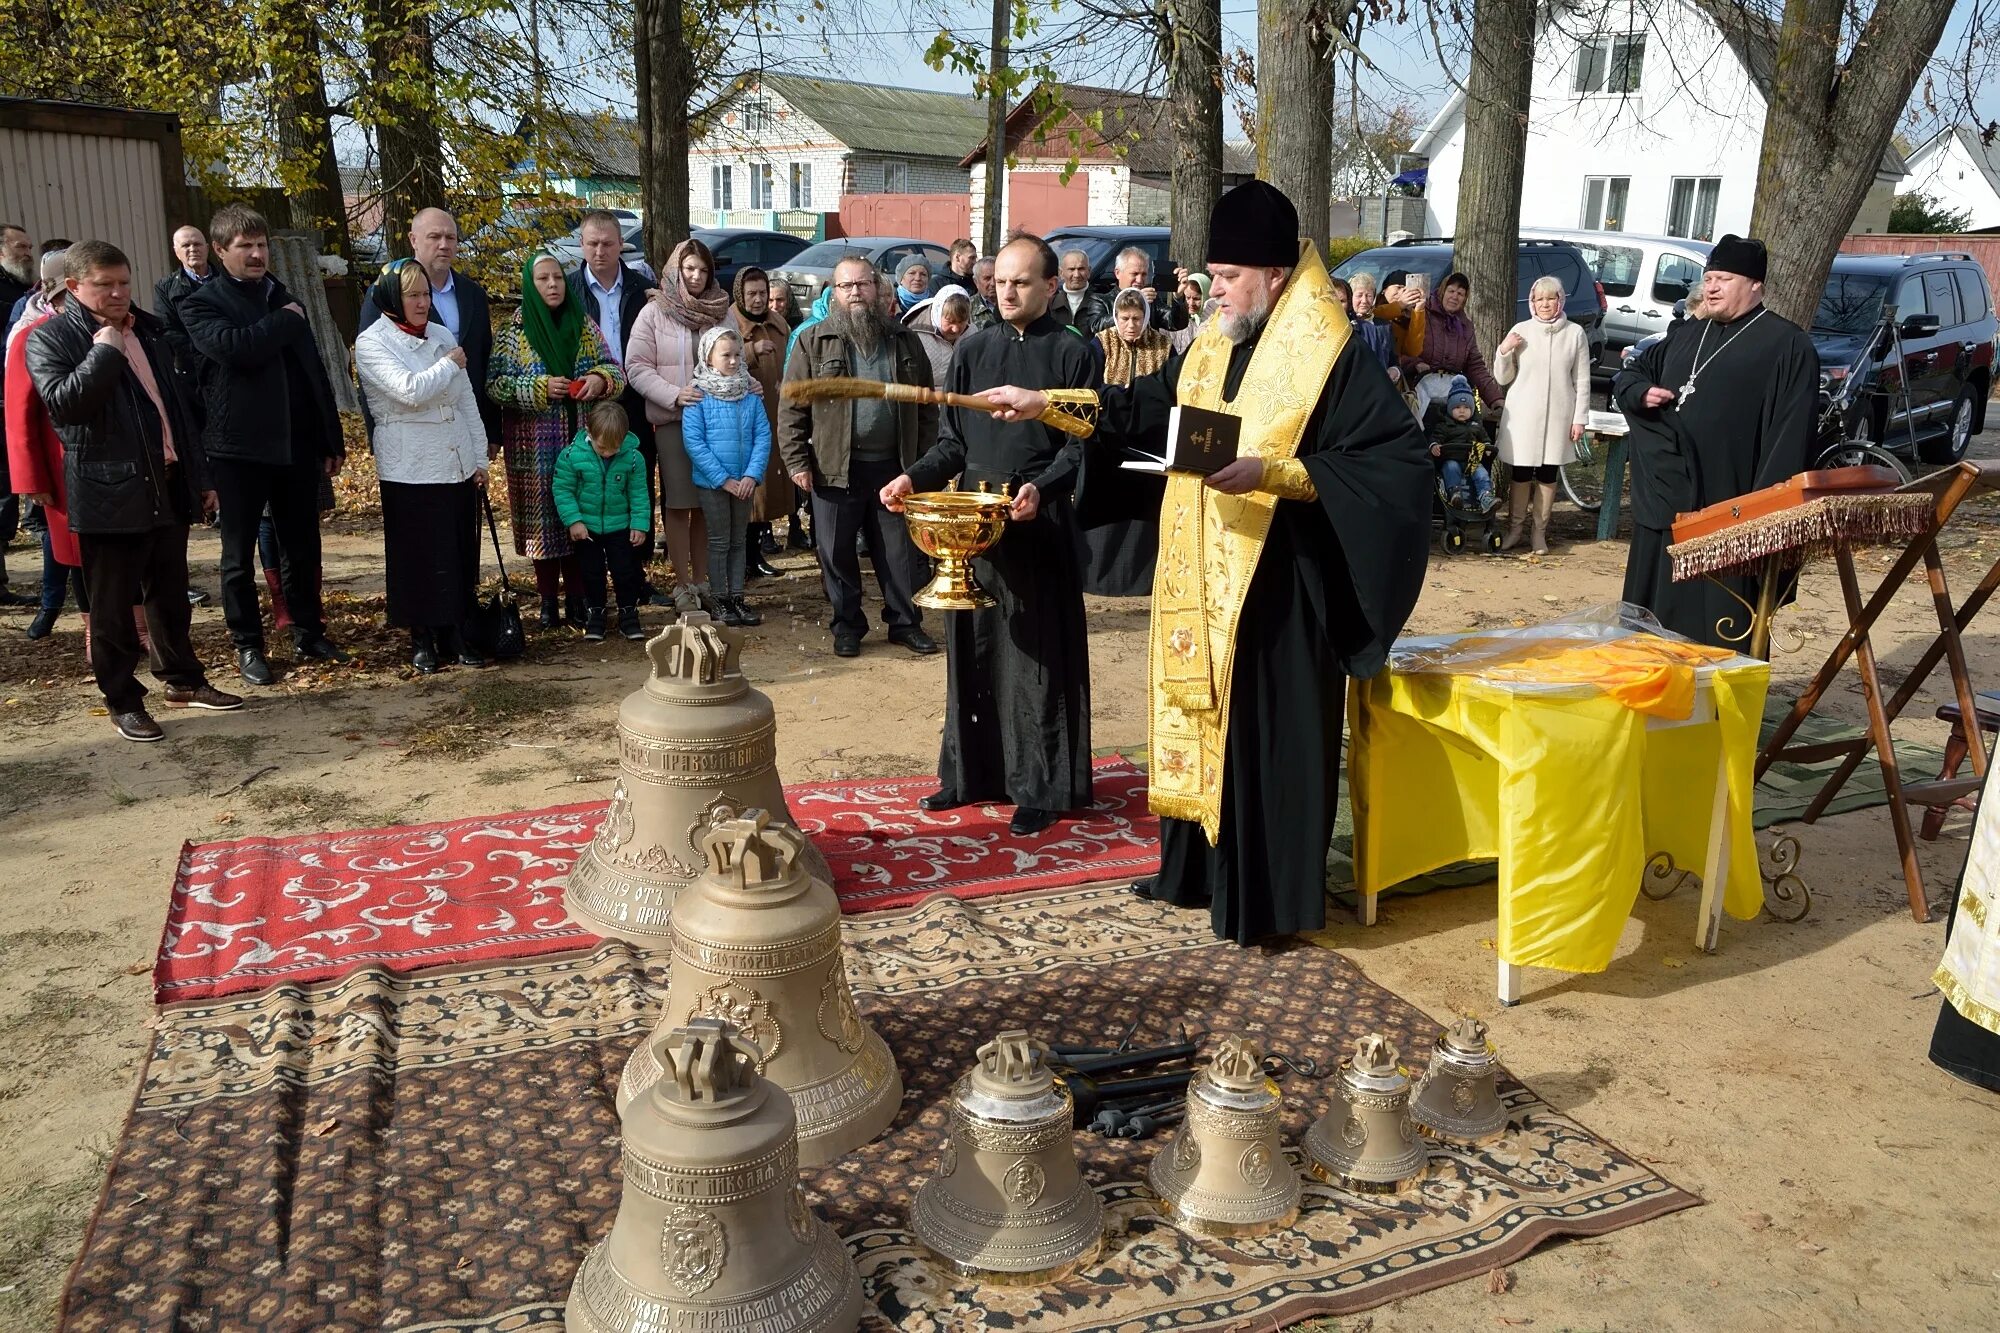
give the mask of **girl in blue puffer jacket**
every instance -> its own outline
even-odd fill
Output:
[[[719,325],[704,331],[698,345],[699,362],[694,379],[703,396],[683,410],[683,435],[707,528],[715,597],[725,624],[745,626],[761,624],[761,616],[743,603],[747,536],[753,499],[770,457],[772,430],[760,391],[744,368],[740,335],[731,327]]]

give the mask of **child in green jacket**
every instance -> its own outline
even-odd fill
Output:
[[[619,601],[619,633],[628,640],[644,640],[637,607],[644,587],[636,552],[650,528],[651,513],[646,484],[646,464],[623,407],[615,400],[602,400],[589,410],[585,426],[557,458],[552,489],[558,517],[568,530],[578,562],[586,604],[585,640],[602,641],[606,636],[606,574],[607,566]]]

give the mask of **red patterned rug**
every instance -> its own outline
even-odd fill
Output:
[[[523,813],[414,826],[184,845],[154,974],[156,1002],[210,999],[278,984],[320,982],[372,964],[397,972],[536,956],[588,946],[596,938],[570,924],[563,909],[561,882],[598,827],[604,801]],[[793,786],[785,789],[789,809],[831,864],[842,908],[851,913],[906,907],[935,892],[966,899],[1145,876],[1158,866],[1158,823],[1146,808],[1146,776],[1129,762],[1113,756],[1095,765],[1095,810],[1025,839],[1008,833],[1009,806],[971,806],[934,815],[920,810],[917,799],[936,787],[934,777]]]

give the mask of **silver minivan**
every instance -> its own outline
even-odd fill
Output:
[[[1672,320],[1676,301],[1684,300],[1697,289],[1712,245],[1708,242],[1683,238],[1605,231],[1522,228],[1521,236],[1568,241],[1578,247],[1585,255],[1606,295],[1604,363],[1616,370],[1623,349],[1652,334],[1665,332]]]

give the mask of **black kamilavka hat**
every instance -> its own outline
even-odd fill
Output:
[[[1765,279],[1767,268],[1767,252],[1765,244],[1760,240],[1725,233],[1713,247],[1706,266],[1707,270],[1736,274],[1760,282]]]
[[[1207,263],[1248,267],[1288,268],[1298,263],[1300,254],[1299,218],[1296,207],[1282,191],[1264,181],[1254,179],[1223,194],[1212,211]]]

